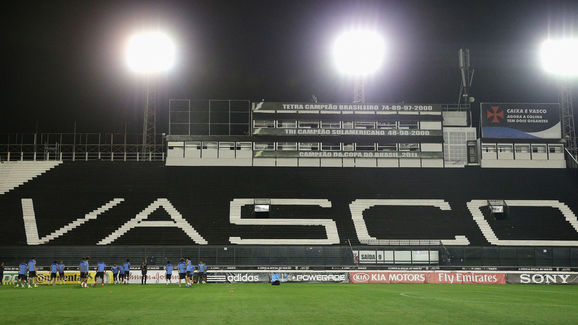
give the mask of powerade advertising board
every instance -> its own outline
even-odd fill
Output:
[[[523,139],[561,139],[561,128],[559,108],[559,104],[553,103],[547,103],[543,104],[535,103],[481,103],[481,117],[482,137],[487,138],[506,139],[504,138]]]

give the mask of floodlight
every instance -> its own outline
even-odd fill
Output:
[[[158,73],[169,69],[173,66],[175,59],[175,48],[174,44],[166,34],[158,31],[146,32],[134,35],[129,40],[126,52],[126,61],[130,69],[138,73]]]
[[[345,74],[358,77],[362,77],[373,73],[379,69],[383,63],[385,52],[385,43],[382,37],[377,32],[366,30],[351,30],[345,32],[338,37],[335,42],[333,48],[333,54],[337,68],[341,72]]]
[[[578,76],[578,39],[562,39],[558,40],[548,40],[543,43],[541,49],[541,59],[543,68],[548,72],[562,76]]]

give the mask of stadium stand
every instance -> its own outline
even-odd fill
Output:
[[[0,163],[0,186],[0,195],[8,192],[40,175],[61,164],[61,161],[20,161],[18,162],[4,162]]]
[[[578,185],[567,170],[433,169],[355,169],[308,168],[292,169],[290,174],[284,168],[204,167],[169,167],[153,162],[77,162],[66,163],[0,196],[0,212],[5,226],[0,240],[2,245],[22,246],[33,245],[220,245],[243,244],[280,245],[296,244],[307,245],[332,244],[343,245],[348,238],[353,244],[394,244],[395,240],[406,240],[402,245],[431,245],[445,239],[444,245],[494,246],[486,237],[484,225],[489,226],[500,240],[553,241],[578,241],[578,232],[571,221],[576,219]],[[495,220],[481,207],[478,214],[468,203],[491,198],[531,201],[533,206],[511,206],[509,216],[504,220]],[[264,217],[255,214],[251,199],[271,199],[271,211]],[[361,223],[365,223],[368,237],[389,242],[363,242]],[[363,202],[375,205],[361,210],[351,207]],[[432,199],[444,209],[428,204]],[[482,216],[486,222],[475,222]]]

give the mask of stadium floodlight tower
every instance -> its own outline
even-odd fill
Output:
[[[376,72],[382,66],[385,54],[385,43],[383,37],[377,31],[358,29],[353,29],[344,32],[338,36],[333,45],[333,57],[338,70],[343,74],[354,78],[354,103],[365,103],[365,84],[368,76]]]
[[[158,75],[169,70],[174,65],[175,59],[175,46],[173,42],[165,33],[158,30],[152,30],[135,34],[128,40],[126,51],[126,62],[129,68],[134,72],[144,77],[146,84],[146,95],[143,120],[142,151],[143,159],[150,158],[154,150],[156,143],[156,92],[154,88],[151,95],[151,84]]]
[[[560,102],[561,110],[562,132],[563,139],[566,141],[566,148],[575,159],[578,159],[578,149],[574,122],[572,92],[571,91],[571,82],[578,77],[578,38],[568,38],[564,39],[549,39],[542,43],[541,52],[541,58],[542,66],[546,72],[556,75],[560,81]]]

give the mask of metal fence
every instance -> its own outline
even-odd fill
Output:
[[[251,105],[249,100],[217,100],[213,99],[207,100],[175,99],[169,99],[169,135],[177,136],[202,135],[248,135],[250,130],[251,110]]]
[[[447,247],[443,252],[439,252],[443,255],[442,265],[463,266],[508,266],[525,267],[523,266],[536,267],[578,267],[578,247]]]
[[[422,247],[410,246],[403,247],[381,246],[314,246],[43,246],[9,247],[0,247],[0,262],[4,262],[8,265],[16,265],[35,256],[40,265],[49,265],[56,260],[63,260],[65,264],[76,265],[82,256],[90,256],[93,261],[103,260],[109,263],[118,263],[127,259],[138,263],[146,259],[149,264],[163,265],[167,260],[174,262],[183,257],[190,257],[193,261],[204,260],[208,265],[224,266],[354,266],[353,250],[376,250],[405,251],[412,250],[439,250],[440,266],[467,266],[540,267],[578,267],[578,247],[454,247],[426,246]],[[359,266],[394,266],[394,264],[376,263],[361,263]],[[411,265],[408,263],[397,266]]]
[[[166,153],[164,135],[156,135],[154,143],[143,145],[142,140],[142,134],[116,133],[32,133],[28,134],[0,134],[0,161],[25,161],[48,160],[83,161],[103,160],[112,161],[161,161],[165,159]]]

